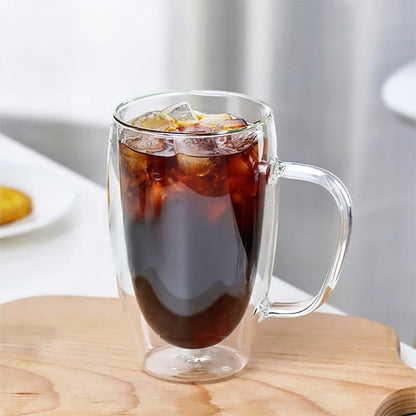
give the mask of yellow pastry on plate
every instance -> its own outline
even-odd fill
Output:
[[[12,222],[20,219],[26,216],[30,213],[32,209],[32,205],[30,197],[24,193],[18,190],[4,186],[0,186],[0,224],[4,224]]]

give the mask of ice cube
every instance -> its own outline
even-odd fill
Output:
[[[175,142],[175,147],[176,153],[191,156],[210,156],[219,155],[219,153],[214,138],[208,137],[184,137],[186,136],[178,138]]]
[[[240,152],[245,150],[251,146],[256,140],[256,134],[249,134],[246,132],[236,132],[238,133],[229,134],[221,136],[216,139],[216,144],[218,149],[221,154],[230,154]]]
[[[223,113],[219,114],[204,114],[199,123],[202,126],[208,127],[212,130],[214,130],[217,125],[222,122],[227,120],[231,120],[232,118],[231,114],[226,113]]]
[[[171,116],[162,111],[151,111],[146,113],[139,116],[130,122],[132,125],[145,128],[146,129],[160,131],[173,131],[177,129],[178,125],[175,119]]]
[[[200,178],[206,175],[215,173],[215,160],[211,158],[203,157],[187,156],[189,155],[178,154],[177,157],[178,162],[178,166],[183,174],[188,175],[196,175]]]
[[[182,182],[189,188],[202,195],[211,196],[217,196],[224,195],[227,191],[226,170],[224,160],[217,157],[198,157],[178,154],[177,157],[179,171],[179,176]]]
[[[198,118],[197,118],[188,102],[180,102],[172,105],[162,110],[162,112],[168,115],[177,121],[181,124],[186,123],[192,124],[198,122]]]
[[[178,129],[180,132],[189,133],[208,133],[212,131],[212,129],[210,127],[201,125],[198,123],[194,124],[190,124],[181,126],[180,125]]]
[[[223,119],[225,120],[221,120],[215,125],[214,130],[217,131],[225,131],[230,130],[239,129],[243,128],[247,126],[247,122],[243,119]]]
[[[148,135],[142,135],[137,137],[131,138],[126,138],[121,141],[131,149],[137,151],[150,154],[158,152],[165,150],[165,144],[163,139],[156,137]]]
[[[128,174],[139,178],[141,183],[147,176],[146,172],[150,162],[150,156],[145,154],[136,152],[126,145],[121,143],[120,148],[120,158],[122,170],[126,170]]]

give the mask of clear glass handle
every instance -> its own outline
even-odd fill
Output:
[[[261,306],[262,312],[262,318],[270,317],[274,316],[279,317],[293,317],[306,315],[314,310],[323,304],[337,283],[339,278],[340,272],[350,238],[352,223],[352,205],[350,196],[347,189],[339,179],[331,173],[323,169],[313,166],[295,163],[283,162],[276,160],[271,162],[268,184],[272,186],[276,186],[278,179],[283,178],[301,180],[311,182],[326,188],[335,200],[339,213],[339,230],[338,239],[334,256],[324,281],[318,293],[313,297],[304,301],[292,302],[270,302],[266,299]]]

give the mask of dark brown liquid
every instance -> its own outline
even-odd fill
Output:
[[[228,336],[239,323],[248,304],[255,275],[261,229],[265,179],[258,171],[258,147],[255,143],[243,152],[209,157],[186,156],[182,154],[167,156],[146,154],[134,150],[124,144],[120,144],[120,176],[125,233],[130,269],[137,301],[147,322],[158,335],[171,344],[186,348],[201,348],[216,344]]]

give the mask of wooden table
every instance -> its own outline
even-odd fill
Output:
[[[185,416],[189,415],[266,416],[399,416],[416,411],[416,371],[402,363],[398,354],[398,340],[390,328],[379,323],[349,316],[315,313],[307,317],[292,319],[268,319],[263,323],[255,354],[247,369],[231,379],[216,383],[184,385],[161,381],[142,372],[138,367],[127,321],[117,299],[82,297],[33,297],[1,305],[0,357],[1,371],[0,387],[1,397],[0,415],[5,416],[34,415],[96,415]]]

